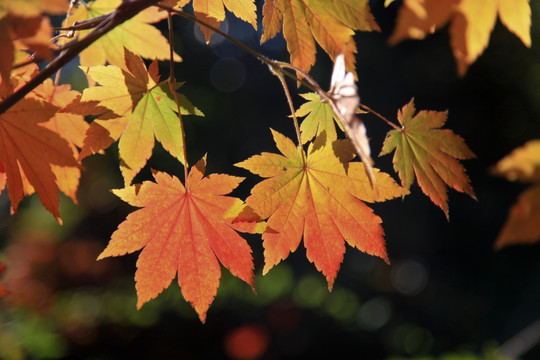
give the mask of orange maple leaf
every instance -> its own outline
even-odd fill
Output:
[[[248,283],[254,288],[253,265],[251,250],[247,242],[230,227],[230,221],[224,218],[230,208],[236,206],[242,200],[224,195],[230,193],[244,179],[223,174],[212,174],[203,178],[207,160],[203,158],[190,171],[185,188],[179,179],[162,172],[153,172],[156,183],[149,181],[112,192],[130,204],[142,208],[129,215],[113,234],[107,248],[99,255],[98,259],[113,256],[117,256],[143,249],[137,261],[137,270],[135,276],[138,299],[137,307],[154,298],[169,285],[177,273],[183,297],[193,305],[203,323],[205,320],[207,311],[217,292],[221,275],[220,262],[236,276]]]
[[[67,11],[69,2],[65,0],[2,0],[0,7],[0,18],[2,18],[8,13],[12,13],[21,16],[33,17],[42,14],[40,13],[61,14]]]
[[[521,244],[531,244],[540,241],[540,140],[532,140],[521,147],[516,149],[510,154],[498,162],[493,170],[495,174],[505,176],[508,180],[513,181],[531,182],[534,184],[524,191],[519,197],[517,201],[511,208],[507,219],[501,231],[498,236],[494,246],[498,249],[508,245]]]
[[[171,155],[183,162],[183,140],[180,129],[180,121],[176,113],[177,107],[167,82],[159,82],[158,66],[155,60],[148,69],[140,58],[125,48],[125,70],[113,65],[82,68],[92,79],[102,85],[85,89],[81,101],[98,101],[100,106],[111,110],[115,114],[105,114],[105,119],[101,118],[93,122],[87,132],[81,153],[81,157],[103,150],[119,139],[119,155],[123,162],[121,168],[126,184],[130,184],[134,177],[142,168],[151,156],[155,137]],[[184,97],[179,95],[182,114],[203,115]]]
[[[53,105],[42,100],[25,98],[0,115],[0,161],[4,167],[7,178],[7,184],[13,212],[16,212],[19,204],[25,193],[24,176],[35,190],[45,208],[54,215],[56,219],[60,222],[58,186],[57,180],[51,167],[55,165],[65,167],[77,167],[78,163],[75,159],[68,143],[57,134],[42,125],[53,117],[58,108]]]
[[[80,64],[84,66],[92,66],[103,65],[107,63],[121,67],[125,65],[122,48],[125,47],[140,56],[149,59],[167,60],[170,56],[169,44],[167,40],[158,29],[150,24],[160,21],[167,17],[167,12],[159,12],[157,7],[150,7],[116,27],[93,43],[80,54]],[[78,21],[82,21],[95,18],[112,12],[121,4],[122,0],[97,0],[88,4],[88,7],[80,5],[69,18],[69,26]],[[79,38],[84,38],[91,30],[84,30],[79,32]],[[181,61],[180,56],[174,52],[174,61]]]
[[[52,79],[48,79],[33,91],[33,94],[41,98],[58,107],[59,109],[51,119],[42,125],[56,133],[68,142],[72,151],[74,158],[79,158],[79,152],[77,147],[82,147],[84,137],[89,125],[84,119],[84,115],[75,114],[65,111],[66,107],[73,104],[80,96],[79,92],[71,89],[71,85],[66,85],[54,86]],[[81,171],[80,167],[65,167],[52,164],[52,169],[57,179],[59,189],[77,203],[76,192],[78,188]]]
[[[388,262],[383,236],[381,220],[363,201],[382,201],[407,194],[408,191],[396,184],[387,174],[376,171],[377,187],[373,189],[365,173],[363,164],[359,162],[348,162],[355,154],[349,141],[328,142],[323,138],[316,139],[315,145],[310,144],[307,155],[289,139],[273,130],[274,139],[281,154],[263,153],[252,157],[236,165],[267,179],[256,185],[245,203],[263,219],[268,219],[266,228],[262,234],[265,259],[263,274],[297,249],[303,236],[307,257],[326,277],[330,291],[345,253],[345,241],[351,246],[369,254],[378,256]],[[323,144],[316,143],[323,140]]]
[[[474,192],[464,168],[457,159],[469,159],[475,157],[474,153],[470,150],[461,137],[446,129],[440,129],[447,120],[447,112],[429,111],[422,110],[415,115],[416,110],[413,98],[410,103],[404,106],[398,113],[398,119],[403,128],[399,130],[391,130],[385,140],[380,156],[385,155],[395,150],[393,161],[395,171],[398,172],[403,187],[409,190],[414,180],[415,176],[422,191],[438,206],[444,211],[445,215],[449,217],[447,190],[445,184],[458,191],[463,192],[475,198]]]
[[[68,6],[68,2],[64,0],[3,0],[0,4],[0,55],[0,81],[2,81],[2,85],[0,89],[8,84],[9,75],[15,59],[14,52],[17,49],[29,49],[36,52],[37,57],[51,58],[50,50],[51,46],[50,41],[52,30],[49,19],[43,16],[42,13],[57,14],[65,13]]]
[[[531,22],[531,12],[529,0],[487,0],[483,1],[475,0],[405,0],[400,9],[395,29],[389,40],[392,45],[407,38],[422,39],[450,21],[451,46],[456,60],[459,74],[464,75],[467,69],[483,52],[487,46],[497,18],[529,48],[531,44],[530,30]]]
[[[287,43],[287,48],[291,56],[291,64],[303,71],[308,72],[314,64],[316,51],[315,40],[328,54],[334,60],[338,54],[343,53],[345,57],[347,69],[351,72],[355,73],[355,60],[356,46],[353,38],[354,30],[371,31],[381,31],[371,14],[368,0],[340,0],[336,1],[316,0],[266,0],[263,9],[263,33],[261,37],[261,43],[275,36],[279,31],[282,22],[283,35]]]
[[[4,18],[0,17],[0,52],[2,55],[0,58],[0,81],[3,89],[9,84],[8,80],[16,58],[15,54],[16,50],[28,50],[35,53],[35,57],[49,59],[52,57],[51,50],[54,46],[49,42],[52,35],[52,28],[48,18],[38,15],[32,17],[7,14]]]

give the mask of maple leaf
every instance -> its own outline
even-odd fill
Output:
[[[256,31],[257,27],[256,8],[255,0],[193,0],[193,8],[195,13],[203,14],[209,17],[211,17],[221,22],[225,19],[225,7],[239,18],[251,24]]]
[[[25,98],[0,115],[0,161],[4,167],[7,178],[8,191],[12,206],[13,212],[17,211],[18,206],[25,193],[24,177],[35,190],[45,208],[54,215],[56,219],[60,222],[58,189],[57,180],[50,166],[55,165],[65,167],[77,167],[78,165],[67,142],[57,134],[41,125],[54,116],[58,108],[46,102],[35,99]]]
[[[363,201],[381,201],[405,195],[408,191],[399,186],[386,174],[375,171],[378,185],[376,190],[372,189],[362,163],[349,161],[354,155],[351,144],[347,141],[337,141],[330,143],[321,137],[314,142],[322,141],[324,144],[310,144],[307,155],[289,139],[277,132],[273,131],[274,140],[281,154],[263,153],[252,157],[236,165],[267,179],[256,185],[245,203],[263,219],[268,219],[266,227],[262,235],[265,259],[263,274],[267,273],[270,269],[297,249],[303,236],[307,257],[326,277],[330,291],[345,253],[345,241],[351,246],[369,254],[380,257],[388,262],[383,236],[381,220]]]
[[[504,176],[511,181],[533,182],[534,184],[523,192],[519,197],[516,203],[511,207],[508,218],[498,236],[494,246],[497,250],[507,245],[522,244],[531,244],[540,241],[540,205],[540,140],[532,140],[521,147],[516,149],[510,154],[498,162],[493,170],[496,175]]]
[[[72,104],[81,97],[79,92],[71,89],[70,85],[54,86],[52,79],[46,79],[43,83],[34,90],[33,94],[41,98],[58,107],[59,109],[49,121],[42,123],[44,127],[49,129],[57,134],[68,142],[73,154],[73,158],[79,158],[79,153],[76,147],[82,147],[84,136],[89,126],[82,115],[69,113],[65,111],[68,105]],[[76,190],[77,192],[81,171],[80,167],[69,167],[54,165],[54,163],[51,167],[57,179],[59,189],[77,204]]]
[[[82,101],[98,101],[100,106],[110,109],[114,114],[105,114],[111,120],[95,120],[88,129],[81,154],[81,158],[106,148],[119,139],[119,155],[123,162],[121,166],[125,181],[128,185],[150,158],[154,144],[154,136],[171,155],[183,162],[183,149],[184,145],[180,128],[180,121],[176,113],[177,107],[167,82],[159,83],[158,67],[156,60],[147,69],[140,57],[125,49],[125,64],[123,69],[113,65],[82,68],[90,77],[103,86],[88,88],[83,91]],[[185,114],[203,115],[200,111],[191,105],[185,97],[179,96],[183,105],[181,112]]]
[[[521,147],[516,149],[510,154],[498,162],[493,170],[494,174],[505,176],[510,181],[535,182],[540,181],[540,140],[531,140]]]
[[[330,104],[323,102],[320,96],[315,93],[299,94],[308,101],[301,105],[297,110],[295,114],[298,117],[305,117],[300,126],[302,141],[304,145],[315,137],[318,137],[324,134],[330,142],[337,139],[336,129],[334,123],[336,121],[341,128],[341,124],[338,120]]]
[[[48,18],[38,15],[32,17],[9,14],[0,18],[0,52],[2,55],[0,58],[0,79],[2,92],[8,92],[13,89],[8,88],[10,74],[15,60],[15,54],[16,50],[28,49],[35,53],[35,57],[49,59],[51,58],[51,47],[50,40],[52,33],[52,28]]]
[[[206,317],[206,313],[217,292],[221,272],[219,263],[223,264],[233,274],[254,287],[253,272],[253,264],[250,246],[230,226],[230,222],[224,218],[227,211],[242,200],[227,196],[244,178],[215,173],[203,178],[207,161],[204,157],[190,171],[185,188],[179,179],[162,172],[153,172],[156,182],[146,181],[140,184],[113,191],[119,197],[130,204],[142,208],[129,215],[113,234],[107,248],[99,255],[98,259],[122,255],[143,249],[137,261],[137,270],[135,276],[138,299],[137,307],[154,298],[169,285],[177,273],[183,297],[192,304],[203,323]]]
[[[291,64],[304,72],[308,72],[314,64],[316,51],[315,41],[328,53],[333,60],[342,52],[345,57],[348,71],[354,72],[356,47],[353,37],[354,30],[371,31],[381,31],[371,14],[368,0],[342,0],[336,1],[314,0],[266,0],[263,9],[263,33],[261,37],[261,43],[275,36],[279,30],[279,24],[282,23],[283,35],[287,43],[287,48],[291,56]]]
[[[31,17],[39,15],[43,13],[56,14],[58,15],[66,12],[68,8],[68,2],[65,0],[3,0],[0,4],[0,19],[10,13],[21,16]]]
[[[474,158],[474,153],[470,150],[461,137],[446,129],[440,129],[445,123],[447,119],[447,112],[429,111],[422,110],[415,115],[416,110],[413,99],[398,112],[398,119],[403,128],[396,130],[391,130],[386,136],[380,156],[387,154],[395,150],[393,161],[395,171],[399,174],[402,186],[409,190],[414,180],[415,176],[422,191],[438,206],[443,210],[448,219],[449,216],[447,191],[445,184],[458,191],[463,192],[475,198],[474,192],[464,168],[458,160]]]
[[[456,60],[459,74],[464,75],[467,69],[483,52],[487,46],[497,18],[529,48],[531,44],[530,30],[531,20],[531,12],[529,0],[486,0],[482,1],[474,0],[405,0],[400,9],[395,29],[389,40],[392,45],[407,38],[422,39],[450,21],[451,46]]]
[[[93,43],[80,54],[80,65],[85,66],[94,66],[103,65],[107,63],[121,67],[125,66],[123,46],[140,56],[149,59],[167,60],[170,56],[169,44],[167,40],[156,27],[149,25],[167,17],[167,12],[159,12],[156,7],[149,7],[132,18],[119,25]],[[69,26],[77,21],[82,21],[98,17],[113,11],[121,4],[122,0],[97,0],[88,4],[88,7],[80,5],[69,18]],[[84,30],[79,32],[79,39],[84,38],[91,30]],[[174,53],[174,61],[182,61],[178,54]]]
[[[512,205],[508,216],[493,246],[497,249],[510,245],[523,244],[530,244],[537,243],[540,239],[540,183],[530,187],[520,194],[516,203]]]

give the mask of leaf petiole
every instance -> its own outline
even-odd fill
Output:
[[[177,106],[177,111],[179,119],[180,128],[182,139],[183,154],[184,166],[184,179],[186,186],[186,191],[188,191],[188,165],[186,143],[184,126],[182,118],[179,99],[176,90],[176,81],[174,73],[174,49],[173,51],[174,41],[173,30],[172,15],[171,11],[168,11],[168,32],[169,38],[170,60],[170,72],[168,82],[171,92],[175,98],[175,102]]]

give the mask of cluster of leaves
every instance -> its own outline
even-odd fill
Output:
[[[374,168],[371,180],[362,161],[354,161],[355,151],[348,139],[341,139],[335,123],[343,130],[343,122],[330,103],[333,97],[311,82],[317,92],[302,95],[308,101],[294,112],[298,144],[273,130],[273,138],[280,153],[261,153],[235,165],[264,178],[245,201],[227,196],[243,179],[225,174],[205,175],[206,157],[189,168],[182,115],[204,115],[179,92],[174,77],[160,81],[157,60],[181,61],[158,30],[150,25],[176,13],[201,23],[207,42],[225,17],[225,9],[257,28],[255,0],[193,1],[194,17],[181,10],[190,0],[144,1],[97,0],[88,4],[72,0],[68,11],[66,2],[10,0],[0,5],[0,31],[2,51],[10,54],[0,62],[0,99],[7,101],[38,76],[36,64],[25,65],[26,49],[32,49],[34,57],[51,58],[55,53],[68,54],[80,45],[80,67],[90,82],[82,94],[47,78],[13,105],[0,107],[0,190],[7,186],[14,213],[23,197],[36,192],[44,206],[60,221],[58,190],[76,200],[82,158],[99,153],[118,141],[120,167],[126,186],[113,193],[137,208],[118,228],[100,257],[117,256],[141,250],[135,276],[139,307],[156,296],[177,276],[183,294],[203,321],[220,284],[220,263],[254,288],[252,250],[237,231],[263,234],[265,273],[296,250],[303,238],[307,257],[324,274],[331,290],[345,252],[345,244],[388,261],[381,222],[365,202],[381,202],[408,194],[415,177],[422,191],[448,216],[447,186],[475,197],[460,160],[475,157],[462,139],[450,130],[441,129],[447,118],[447,112],[416,111],[413,100],[397,113],[398,124],[388,134],[380,155],[394,153],[393,163],[401,181],[401,187],[388,175]],[[347,71],[354,74],[356,46],[353,37],[355,31],[380,31],[367,0],[265,0],[261,43],[283,31],[292,64],[276,63],[262,57],[278,74],[288,67],[305,76],[315,62],[316,42],[333,60],[343,53]],[[419,38],[451,21],[452,45],[462,74],[486,46],[496,16],[486,11],[482,16],[480,31],[466,20],[475,16],[474,0],[418,1],[404,1],[391,44],[407,38]],[[155,139],[185,167],[185,180],[154,170],[154,180],[132,185],[133,180],[151,157]],[[527,44],[531,16],[528,1],[522,0],[515,11],[523,11],[526,16],[509,11],[508,0],[489,0],[503,22]],[[70,32],[61,33],[57,46],[48,46],[52,33],[43,11],[67,12],[65,26]],[[299,128],[295,117],[306,117]],[[148,68],[140,57],[153,60]],[[93,122],[84,121],[91,114]]]

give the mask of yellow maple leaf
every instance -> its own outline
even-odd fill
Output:
[[[513,152],[498,162],[493,171],[496,174],[504,176],[511,181],[533,182],[540,181],[540,140],[533,140],[528,142],[523,146],[514,150]]]
[[[451,45],[457,64],[459,74],[464,75],[469,66],[481,55],[488,45],[490,37],[498,16],[502,23],[524,43],[527,47],[531,46],[530,28],[531,22],[531,12],[529,0],[405,0],[400,9],[395,29],[389,40],[390,44],[395,44],[405,39],[421,39],[450,22]]]
[[[256,5],[254,0],[193,0],[193,7],[195,16],[199,19],[219,29],[220,24],[225,18],[225,8],[226,8],[239,18],[251,24],[257,30],[257,22]],[[200,25],[200,28],[204,35],[207,44],[214,32],[212,30]],[[184,1],[180,1],[180,3],[186,4],[190,2],[185,0]]]
[[[287,48],[291,56],[291,64],[303,71],[308,72],[315,63],[316,48],[315,40],[333,60],[341,53],[344,53],[347,70],[354,73],[356,46],[353,38],[354,30],[371,31],[381,31],[374,19],[367,0],[356,1],[350,0],[327,1],[321,0],[266,0],[263,9],[263,33],[261,37],[261,42],[269,40],[279,32],[279,24],[282,23],[283,29],[283,35],[287,43]]]
[[[94,66],[103,65],[107,63],[121,67],[125,66],[123,48],[125,47],[143,58],[163,60],[169,59],[169,45],[167,40],[156,27],[149,25],[163,19],[167,16],[167,12],[159,12],[157,7],[151,7],[142,11],[131,19],[126,21],[107,33],[80,53],[80,65],[85,66]],[[97,0],[88,4],[88,7],[80,5],[69,18],[69,26],[76,21],[82,21],[94,18],[112,12],[121,4],[121,0]],[[85,30],[79,32],[79,38],[85,37],[91,30]],[[181,61],[180,56],[174,52],[174,61]]]
[[[106,114],[108,120],[95,120],[89,127],[80,156],[85,156],[109,146],[115,141],[119,139],[119,154],[122,161],[121,168],[126,184],[130,184],[134,177],[142,168],[150,157],[154,146],[154,137],[158,140],[169,153],[180,161],[183,161],[183,150],[184,144],[180,129],[180,121],[176,113],[177,107],[173,96],[170,92],[168,83],[159,81],[157,61],[152,62],[148,69],[140,57],[125,49],[126,62],[123,69],[113,65],[82,68],[92,79],[101,85],[85,89],[81,101],[98,101],[99,105],[112,111],[114,115]],[[179,94],[181,109],[182,114],[192,114],[203,115],[187,99]]]

